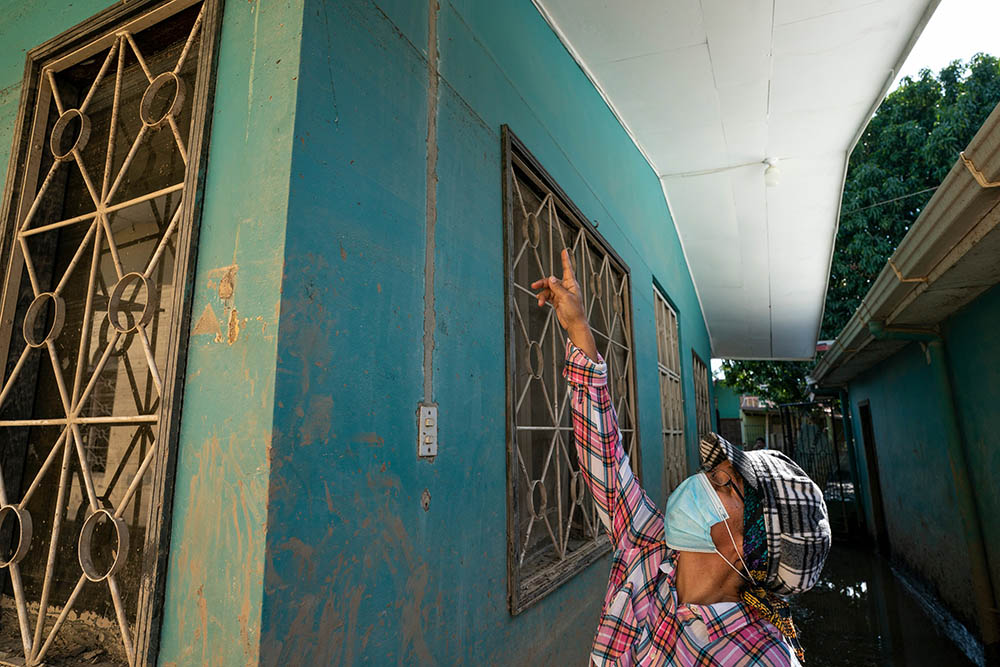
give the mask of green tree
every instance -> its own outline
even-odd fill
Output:
[[[889,94],[872,119],[850,157],[820,338],[833,339],[845,326],[887,261],[970,140],[1000,100],[1000,60],[989,55],[977,54],[966,64],[955,60],[936,75],[925,68],[917,79],[904,78],[898,88]]]
[[[739,393],[754,395],[778,404],[802,401],[806,395],[805,377],[812,366],[812,362],[747,361],[723,360],[722,368],[725,373],[725,383]]]
[[[925,68],[917,78],[906,77],[885,99],[860,138],[849,159],[820,337],[832,340],[844,328],[887,261],[971,139],[1000,100],[1000,59],[979,53],[967,63],[955,60],[936,75]],[[798,362],[725,361],[726,383],[740,391],[756,394],[779,403],[802,400],[805,396],[805,377],[813,364]],[[766,392],[759,389],[761,384],[767,385]]]

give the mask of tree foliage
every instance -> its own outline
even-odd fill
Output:
[[[878,275],[931,196],[1000,99],[1000,59],[980,53],[966,63],[955,60],[936,75],[925,68],[916,79],[905,77],[897,88],[889,94],[868,125],[850,156],[820,337],[832,340],[843,329]],[[726,383],[741,392],[755,394],[779,403],[803,400],[806,390],[804,377],[812,367],[811,362],[724,361]]]
[[[806,393],[805,377],[812,366],[811,362],[750,361],[723,360],[723,369],[725,373],[725,383],[739,393],[753,395],[772,401],[777,404],[796,402],[802,400]]]
[[[917,79],[904,78],[899,87],[889,94],[872,119],[851,155],[844,190],[821,335],[823,339],[833,339],[847,323],[887,261],[955,162],[959,155],[1000,100],[1000,62],[994,57],[978,53],[967,65],[955,60],[936,76],[925,68]]]

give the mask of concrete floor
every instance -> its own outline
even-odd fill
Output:
[[[805,651],[806,664],[826,667],[849,666],[961,666],[982,664],[982,649],[961,626],[939,608],[935,610],[936,601],[923,596],[901,578],[869,548],[835,543],[820,581],[814,589],[793,600],[794,615]],[[958,644],[966,646],[965,653]]]

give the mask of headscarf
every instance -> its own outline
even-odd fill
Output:
[[[788,603],[776,594],[765,589],[760,583],[766,580],[768,567],[767,535],[762,502],[760,494],[751,484],[744,484],[744,503],[743,544],[744,558],[754,584],[745,588],[741,594],[741,601],[751,608],[757,615],[773,624],[782,634],[795,653],[800,662],[804,662],[804,651],[799,642]]]

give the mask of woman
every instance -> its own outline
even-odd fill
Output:
[[[567,249],[562,251],[563,278],[547,277],[533,283],[539,306],[551,305],[568,336],[564,375],[571,385],[575,438],[580,466],[614,547],[611,576],[591,654],[591,665],[800,665],[803,654],[783,595],[806,591],[816,582],[830,546],[830,528],[821,491],[794,462],[774,450],[744,452],[712,433],[700,442],[701,471],[683,481],[669,497],[664,515],[642,490],[631,471],[606,383],[606,368],[587,320]]]

